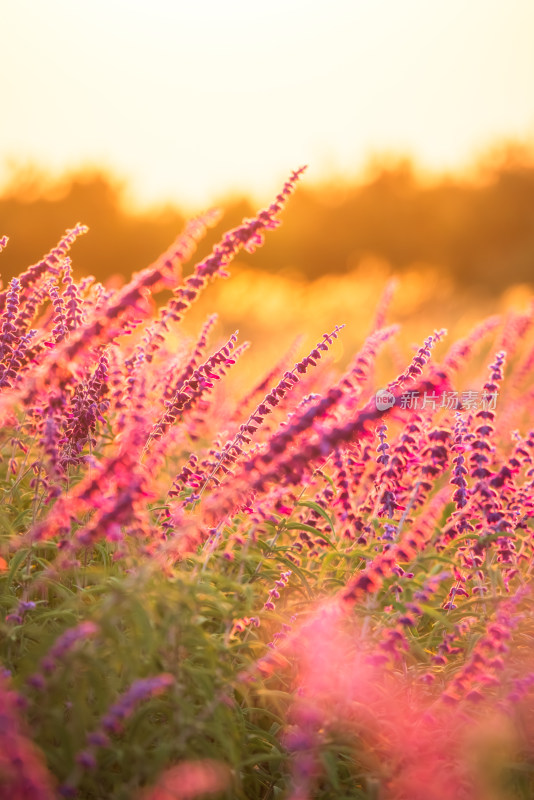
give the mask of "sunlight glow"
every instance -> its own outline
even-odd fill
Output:
[[[399,152],[414,156],[426,169],[458,168],[496,140],[508,137],[534,138],[534,101],[530,83],[534,70],[534,6],[530,0],[478,0],[429,3],[424,0],[332,0],[327,5],[288,0],[267,3],[196,1],[93,0],[90,6],[59,0],[39,4],[31,0],[20,0],[3,8],[3,36],[0,63],[3,120],[0,129],[0,170],[6,172],[8,162],[34,161],[54,171],[87,163],[103,165],[131,181],[135,193],[145,201],[170,199],[199,206],[236,190],[266,197],[292,168],[310,163],[310,180],[356,172],[374,152]]]

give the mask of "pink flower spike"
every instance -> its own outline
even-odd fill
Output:
[[[217,795],[229,788],[231,781],[231,773],[229,768],[223,763],[209,759],[201,759],[196,761],[185,761],[166,770],[158,779],[156,785],[142,793],[141,800],[194,800],[198,797],[216,793]]]

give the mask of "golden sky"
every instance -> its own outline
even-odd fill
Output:
[[[424,167],[437,170],[460,167],[497,140],[510,137],[534,140],[534,0],[187,0],[3,0],[1,11],[0,78],[0,180],[9,174],[9,163],[34,161],[54,171],[87,163],[104,165],[131,182],[134,192],[144,201],[172,199],[199,208],[233,191],[243,191],[267,201],[292,169],[309,163],[308,180],[356,172],[371,154],[400,151],[415,156]]]

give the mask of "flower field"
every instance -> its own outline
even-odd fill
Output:
[[[534,307],[484,319],[452,342],[443,328],[428,331],[407,359],[397,341],[404,333],[386,321],[395,286],[387,283],[366,334],[344,367],[332,355],[344,337],[344,319],[325,333],[307,319],[316,343],[302,356],[299,343],[277,357],[245,392],[236,378],[249,345],[235,332],[220,340],[215,313],[207,317],[194,340],[180,331],[189,311],[211,283],[226,276],[240,250],[255,251],[274,230],[304,170],[294,172],[272,204],[231,231],[184,277],[181,270],[216,217],[213,212],[193,219],[163,255],[120,288],[108,288],[91,277],[75,280],[69,253],[87,229],[79,223],[43,258],[0,291],[0,797],[24,800],[182,800],[208,797],[241,800],[525,800],[534,796],[534,628],[531,578],[534,523]],[[432,324],[441,325],[437,300]]]

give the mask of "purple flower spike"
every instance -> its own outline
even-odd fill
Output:
[[[105,731],[117,733],[122,729],[122,724],[126,718],[132,714],[136,706],[144,700],[152,696],[160,694],[168,688],[174,683],[174,676],[167,673],[163,673],[160,675],[136,681],[107,712],[101,721],[101,726]]]
[[[78,643],[83,641],[98,634],[100,630],[96,623],[89,621],[84,621],[78,625],[65,631],[55,642],[41,662],[41,671],[29,677],[27,683],[37,689],[43,689],[46,683],[43,673],[48,675],[52,673],[61,661]]]

